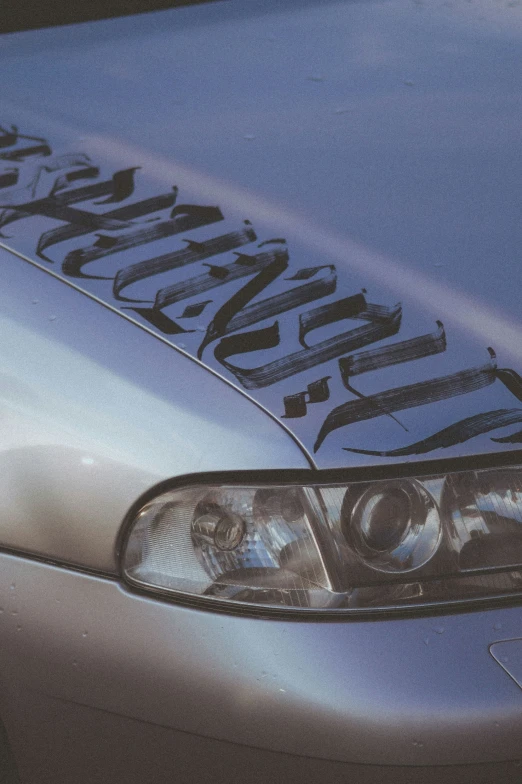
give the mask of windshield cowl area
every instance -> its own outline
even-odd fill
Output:
[[[87,3],[82,0],[48,0],[44,3],[39,0],[8,0],[2,6],[2,13],[0,21],[0,34],[47,27],[65,25],[148,12],[180,6],[194,5],[212,0],[93,0]]]

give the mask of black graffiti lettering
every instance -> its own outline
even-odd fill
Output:
[[[207,300],[200,302],[189,305],[185,308],[182,314],[179,318],[194,318],[199,316],[204,310],[207,304],[209,304],[213,300]]]
[[[178,325],[173,328],[173,322],[162,314],[163,308],[216,287],[226,284],[233,280],[271,267],[274,263],[281,264],[286,268],[288,261],[288,255],[286,250],[277,249],[273,251],[250,256],[238,253],[236,261],[219,269],[227,274],[215,274],[216,268],[210,270],[206,273],[158,291],[152,308],[126,308],[140,314],[162,331],[162,325],[170,330],[165,334],[175,334],[188,331]],[[191,309],[186,309],[180,318],[193,317]],[[202,305],[207,305],[210,299],[202,303],[195,303],[192,307],[197,308]]]
[[[164,334],[169,335],[176,335],[184,333],[192,332],[195,330],[188,330],[182,327],[163,313],[162,311],[154,308],[127,308],[136,313]]]
[[[100,172],[99,168],[95,166],[86,166],[86,167],[68,172],[56,178],[55,182],[51,191],[50,196],[69,187],[70,184],[81,179],[91,179],[99,177]]]
[[[172,193],[165,194],[140,201],[104,213],[105,218],[121,222],[122,226],[130,226],[136,218],[140,218],[163,209],[171,207],[177,197],[177,190],[175,187]],[[95,259],[84,256],[82,251],[78,250],[67,255],[62,265],[62,272],[71,277],[97,279],[113,279],[109,277],[85,274],[82,267]],[[96,258],[102,258],[120,250],[118,236],[95,233],[96,239],[92,244]],[[49,235],[53,233],[52,245],[92,232],[92,229],[87,228],[73,224],[69,224],[47,233]]]
[[[116,237],[116,241],[108,248],[100,246],[97,241],[87,247],[72,251],[66,256],[62,266],[63,273],[75,277],[93,277],[84,275],[81,271],[82,267],[86,264],[111,254],[131,249],[158,240],[220,221],[224,219],[218,207],[204,207],[196,205],[180,205],[172,210],[170,220],[148,223],[137,229]],[[170,196],[157,197],[156,201],[163,199],[165,203],[167,199],[174,198]],[[129,228],[126,224],[119,228]],[[162,208],[155,205],[154,210]]]
[[[80,225],[83,234],[96,229],[101,230],[114,226],[109,217],[71,208],[71,205],[113,193],[114,189],[114,177],[107,181],[91,184],[70,190],[61,190],[57,193],[54,188],[48,197],[27,202],[15,206],[9,205],[0,205],[6,209],[0,220],[0,228],[16,221],[38,215],[70,222],[69,218]],[[53,232],[45,232],[40,238],[37,249],[38,255],[42,256],[42,251],[53,242],[45,243],[48,237],[53,236]],[[88,168],[77,174],[82,176],[90,178],[92,174],[92,169]],[[132,180],[134,169],[128,171],[128,178]],[[55,228],[54,233],[60,230]]]
[[[503,368],[496,371],[497,377],[510,392],[522,403],[522,378],[515,370]],[[522,443],[522,429],[507,436],[498,438],[491,438],[493,442],[504,444],[515,444]],[[511,422],[506,422],[506,424],[511,424]]]
[[[218,280],[223,281],[226,279],[230,280],[229,274],[229,270],[223,267],[217,265],[209,264],[205,264],[202,266],[208,267],[208,273],[212,278],[216,278]]]
[[[381,451],[351,448],[344,447],[345,451],[372,456],[393,457],[402,457],[423,454],[437,449],[446,448],[466,442],[472,438],[502,427],[522,422],[522,409],[500,409],[475,415],[459,421],[427,438],[404,447],[392,450]],[[503,438],[494,438],[490,440],[500,443],[520,443],[522,439],[522,431]]]
[[[307,413],[307,405],[327,401],[330,395],[328,381],[332,376],[328,376],[310,383],[307,387],[307,391],[292,395],[284,396],[284,402],[285,412],[281,418],[295,418],[304,417]]]
[[[386,317],[380,314],[378,319],[374,319],[369,313],[368,304],[364,298],[364,307],[360,307],[361,300],[351,296],[318,307],[308,311],[299,317],[299,342],[305,348],[310,348],[306,341],[307,334],[314,330],[337,322],[346,318],[356,318],[381,323],[387,323],[401,307],[397,306],[392,309],[386,308]]]
[[[498,369],[496,372],[497,377],[503,384],[518,400],[522,402],[522,379],[520,375],[513,370],[503,368],[505,369]]]
[[[447,448],[467,441],[472,438],[502,427],[522,422],[522,409],[502,409],[478,414],[464,419],[418,442],[398,449],[381,451],[345,448],[346,451],[369,455],[391,457],[399,457],[423,454],[441,448]],[[497,369],[494,374],[518,400],[522,401],[522,378],[512,369]],[[522,443],[522,431],[519,431],[504,437],[490,439],[497,443]]]
[[[35,156],[40,157],[46,157],[52,154],[51,148],[45,143],[42,144],[32,145],[25,147],[18,148],[8,151],[0,152],[0,160],[5,160],[17,162],[24,161],[26,158]]]
[[[388,321],[372,322],[327,339],[315,345],[282,357],[257,368],[243,368],[232,364],[227,360],[231,356],[256,350],[252,347],[256,342],[263,343],[263,335],[268,331],[279,333],[278,322],[267,328],[237,335],[231,335],[223,338],[215,349],[215,357],[225,367],[249,390],[268,386],[346,353],[385,338],[394,334],[399,330],[401,319],[401,307],[390,310]],[[359,318],[367,304],[363,294],[357,294],[330,304],[330,311],[320,308],[321,314],[312,312],[300,316],[300,336],[303,340],[315,325],[330,324],[343,319]]]
[[[273,238],[262,241],[258,246],[259,248],[271,244],[279,244],[286,245],[286,239],[284,238]]]
[[[265,314],[265,304],[270,301],[265,300],[250,308],[245,308],[246,304],[259,294],[287,270],[289,259],[288,252],[285,248],[275,250],[270,254],[264,254],[270,262],[261,271],[230,298],[217,312],[209,325],[205,336],[198,350],[198,358],[201,358],[205,349],[210,343],[230,330],[231,322],[240,315],[240,319],[248,311],[252,312],[252,308],[261,307]],[[245,320],[248,322],[248,313]]]
[[[134,219],[146,216],[163,209],[171,207],[177,197],[177,189],[173,188],[171,193],[161,195],[130,204],[101,214],[103,218],[121,222],[122,227],[128,227]],[[38,255],[48,261],[52,261],[42,252],[48,248],[62,242],[88,234],[95,230],[97,226],[91,228],[72,224],[68,224],[46,232],[41,235],[37,248]],[[76,262],[71,261],[71,270],[80,272],[84,262],[80,255]],[[75,274],[76,277],[90,277],[80,274]]]
[[[494,442],[504,444],[518,444],[522,443],[522,430],[521,430],[504,437],[494,438],[490,439]],[[522,421],[522,418],[518,421]]]
[[[287,279],[294,281],[308,280],[316,276],[317,272],[323,269],[335,270],[335,266],[331,265],[323,265],[321,266],[316,266],[307,268],[303,268],[299,269],[296,273]]]
[[[35,156],[50,156],[52,151],[45,139],[37,137],[28,136],[19,134],[17,126],[12,126],[9,131],[0,126],[0,160],[5,160],[19,162],[25,160],[25,158]],[[28,141],[30,145],[15,147],[20,140]],[[12,146],[16,149],[7,150]]]
[[[21,213],[18,205],[25,203],[29,199],[34,199],[41,177],[44,172],[48,173],[71,167],[81,167],[57,177],[49,195],[51,196],[69,186],[72,181],[97,177],[99,173],[99,169],[88,164],[89,160],[87,156],[81,155],[74,156],[66,155],[50,158],[45,165],[32,166],[29,179],[23,177],[21,187],[14,189],[14,185],[19,184],[21,174],[26,174],[27,170],[19,166],[4,170],[5,176],[0,173],[0,187],[10,188],[8,192],[1,195],[0,201],[5,201],[3,208],[0,213],[0,228],[24,217],[31,217],[30,213]]]
[[[132,195],[134,188],[134,184],[133,177],[129,175],[129,171],[133,174],[141,167],[136,167],[132,170],[121,170],[115,173],[112,178],[113,188],[112,192],[107,197],[96,202],[99,205],[114,203],[119,203]]]
[[[491,361],[486,365],[365,396],[352,386],[356,376],[435,355],[446,351],[446,334],[440,321],[435,332],[367,350],[361,349],[397,334],[401,326],[401,305],[390,307],[366,301],[366,291],[325,303],[337,290],[337,274],[334,264],[302,268],[286,279],[291,285],[281,284],[290,261],[285,238],[277,237],[259,243],[255,255],[236,251],[233,263],[215,263],[217,257],[258,241],[250,220],[238,230],[203,241],[185,238],[183,233],[224,220],[220,207],[177,203],[178,190],[107,210],[103,206],[127,202],[134,193],[136,167],[115,172],[109,180],[100,182],[100,169],[83,153],[55,155],[45,138],[20,134],[17,126],[0,127],[0,228],[36,216],[60,222],[40,235],[35,253],[52,264],[48,249],[86,235],[85,247],[61,253],[63,275],[68,277],[111,280],[114,299],[129,304],[128,309],[142,323],[167,336],[178,336],[196,331],[180,325],[201,317],[213,300],[203,298],[204,293],[245,277],[240,289],[218,308],[211,320],[197,354],[200,359],[208,345],[215,342],[214,358],[249,391],[267,387],[337,358],[344,387],[355,397],[330,411],[319,430],[314,450],[318,450],[328,435],[341,427],[387,415],[407,430],[393,413],[451,399],[486,387],[498,381],[522,404],[522,377],[512,369],[496,367],[494,350],[489,349]],[[384,451],[344,447],[345,451],[371,456],[406,457],[451,447],[501,428],[522,423],[522,408],[492,410],[470,416],[409,445]],[[109,278],[84,272],[89,263],[180,234],[186,247],[125,266]],[[311,412],[308,406],[330,401],[330,375],[295,385],[304,391],[284,396],[284,419],[302,418]],[[202,264],[197,275],[161,288],[147,300],[129,296],[145,288],[137,285],[156,275],[168,273],[195,263]],[[300,349],[284,355],[278,316],[299,309],[295,314],[282,322],[286,330],[293,317]],[[256,367],[243,367],[231,362],[234,356],[274,350],[272,360]],[[522,444],[522,428],[508,435],[490,439],[499,444]],[[164,312],[166,308],[186,300],[190,302],[171,318]],[[357,320],[361,324],[335,335],[344,320]],[[265,290],[279,278],[279,293],[267,297]],[[326,340],[321,333],[311,342],[311,333],[330,326]],[[48,183],[51,172],[59,172],[50,190]],[[309,308],[320,299],[324,304]]]
[[[251,370],[238,368],[227,362],[228,356],[250,353],[261,350],[265,350],[277,347],[280,343],[279,323],[277,321],[267,327],[249,332],[236,334],[222,339],[215,349],[214,354],[217,360],[225,367],[232,372],[241,383],[247,388],[255,388],[255,378],[252,386],[247,386],[250,382],[249,376],[252,372]]]
[[[380,410],[381,413],[389,417],[398,424],[401,428],[407,432],[408,428],[393,414],[388,410],[381,405]],[[345,384],[345,387],[353,394],[361,400],[367,400],[370,398],[368,396],[363,394],[356,389],[352,385]]]
[[[385,367],[416,360],[446,351],[446,338],[443,323],[437,321],[438,330],[434,333],[429,334],[392,344],[388,346],[354,354],[348,357],[344,357],[339,360],[339,365],[342,379],[346,388],[352,391],[349,381],[351,377],[368,372],[381,369]]]
[[[79,179],[92,177],[93,168],[90,164],[90,159],[85,154],[67,155],[47,157],[45,164],[34,163],[29,166],[16,167],[20,187],[10,189],[1,195],[0,228],[23,218],[31,217],[33,213],[30,207],[25,212],[24,207],[37,201],[36,194],[43,174],[72,168]],[[64,176],[60,175],[56,179],[47,198],[52,198],[64,183]]]
[[[276,260],[286,266],[288,262],[288,254],[286,249],[275,249],[275,250],[254,255],[238,253],[235,261],[227,265],[220,267],[209,265],[209,271],[205,273],[161,289],[157,292],[155,300],[154,307],[161,309],[190,297],[199,295],[204,292],[243,277],[252,275],[271,266]]]
[[[377,303],[367,303],[366,309],[360,313],[360,318],[362,318],[374,322],[382,321],[384,322],[388,321],[392,309],[388,306],[376,304]],[[367,293],[365,289],[361,290],[365,294]]]
[[[0,173],[0,188],[6,188],[15,185],[18,181],[19,174],[18,169],[14,168],[12,169],[7,169]]]
[[[211,340],[247,327],[266,319],[270,318],[316,300],[335,293],[337,280],[336,272],[333,264],[314,268],[314,274],[318,275],[319,272],[327,272],[315,280],[260,301],[244,308],[229,320],[219,333],[215,331],[211,336]],[[294,276],[288,280],[295,280],[308,279]]]
[[[240,231],[228,233],[203,242],[195,242],[191,240],[184,240],[188,246],[181,250],[169,253],[128,266],[118,272],[114,279],[113,292],[115,298],[124,301],[136,301],[135,299],[122,296],[121,292],[128,286],[158,274],[173,270],[232,250],[255,241],[257,237],[249,221],[245,221],[246,227]]]
[[[83,210],[66,206],[61,206],[55,205],[52,210],[48,209],[46,214],[36,205],[33,215],[39,215],[43,214],[54,219],[74,224],[86,228],[89,232],[95,229],[102,230],[114,231],[128,228],[126,224],[122,222]]]
[[[4,127],[0,126],[0,149],[2,148],[14,146],[17,142],[18,138],[18,128],[12,125],[10,130],[5,129]]]
[[[45,173],[51,173],[63,170],[73,170],[64,175],[60,175],[56,178],[49,194],[49,197],[62,190],[73,180],[92,178],[100,173],[97,167],[93,167],[88,156],[84,154],[66,154],[48,158],[45,163],[32,165],[29,170],[32,176],[24,189],[12,194],[11,204],[15,207],[22,202],[35,198],[41,176]]]
[[[101,234],[97,234],[98,239],[93,243],[95,247],[103,249],[108,249],[112,248],[117,244],[118,240],[116,237]]]
[[[314,451],[318,450],[328,435],[335,430],[357,422],[367,420],[391,412],[408,409],[445,400],[480,389],[493,383],[496,378],[495,354],[492,349],[488,349],[492,361],[485,366],[464,371],[414,384],[388,390],[364,399],[352,400],[337,407],[328,414],[321,428],[314,446]]]

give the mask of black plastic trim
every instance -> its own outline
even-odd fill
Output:
[[[43,554],[16,548],[0,545],[0,554],[4,554],[19,558],[40,563],[54,567],[113,581],[119,581],[119,574],[117,570],[111,571],[104,570],[54,558]]]
[[[54,26],[80,23],[167,9],[179,6],[194,5],[217,0],[87,0],[25,0],[3,0],[2,7],[2,18],[0,22],[0,33],[9,33]]]

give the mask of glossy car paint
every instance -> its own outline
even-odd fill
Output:
[[[521,357],[516,276],[519,241],[518,199],[520,107],[516,65],[520,44],[520,9],[446,8],[412,7],[410,3],[243,4],[231,2],[113,21],[6,36],[5,62],[11,76],[1,86],[7,136],[12,126],[49,146],[49,156],[21,159],[17,184],[3,189],[2,244],[35,260],[149,327],[182,351],[201,359],[291,427],[319,468],[506,450],[520,444]],[[81,205],[88,232],[52,239],[58,221],[33,202],[49,196],[63,176],[75,171],[79,188],[123,172],[134,172],[132,184]],[[188,266],[145,277],[121,290],[117,275],[137,263],[186,250],[196,248]],[[248,219],[258,239],[224,254],[199,256],[201,244],[244,227]],[[442,329],[446,345],[391,363],[384,348],[436,335]],[[187,203],[212,212],[164,238],[173,206],[180,218]],[[252,307],[252,299],[268,303],[249,328],[226,334],[231,320]],[[338,359],[357,362],[363,349],[378,351],[370,369],[343,377]],[[304,288],[330,276],[336,290],[304,302]],[[380,316],[358,318],[357,298],[381,309]],[[259,278],[272,253],[283,264],[263,281]],[[133,206],[161,196],[163,207],[132,213]],[[447,378],[444,394],[418,386]],[[291,291],[298,301],[285,310],[279,298]],[[81,216],[66,213],[62,221],[81,226]],[[363,327],[377,329],[371,339],[358,333]],[[378,397],[398,388],[397,401]],[[97,176],[80,174],[84,167],[96,167]],[[344,421],[331,422],[344,405]],[[511,385],[495,372],[508,370]],[[467,375],[481,368],[481,381]],[[509,412],[509,430],[501,417]],[[34,204],[25,214],[20,204]],[[325,382],[318,396],[314,384]]]
[[[407,776],[407,766],[433,766],[433,782],[439,766],[453,765],[458,778],[460,764],[501,763],[519,757],[522,691],[489,654],[490,643],[520,635],[520,609],[506,608],[471,614],[380,621],[316,622],[265,620],[200,611],[130,594],[113,581],[4,555],[1,559],[1,590],[6,599],[2,620],[3,718],[28,781],[83,781],[96,770],[98,742],[115,753],[127,782],[158,781],[159,772],[174,774],[176,764],[182,764],[180,780],[195,781],[206,761],[185,756],[185,748],[194,749],[194,736],[235,744],[223,752],[231,770],[235,765],[235,747],[259,750],[259,763],[264,764],[262,751],[345,764],[344,777],[350,777],[352,764],[370,767],[363,781],[381,781],[380,765]],[[172,750],[152,763],[153,776],[146,772],[151,756],[119,746],[127,728],[122,716],[147,737],[172,729]],[[317,765],[304,781],[319,782],[330,768]],[[99,717],[115,734],[112,740],[95,728]],[[226,768],[203,780],[229,782]],[[75,714],[82,730],[89,728],[84,747],[80,729],[67,723]],[[269,774],[261,766],[254,781],[269,781]],[[520,769],[512,765],[511,780],[520,781]],[[73,749],[62,750],[66,737],[73,739]],[[104,781],[104,769],[97,771],[94,781]],[[30,716],[32,703],[39,707],[35,717]],[[502,769],[489,769],[497,778]]]
[[[309,468],[305,457],[283,428],[223,381],[182,355],[178,354],[141,329],[130,329],[125,320],[53,277],[1,250],[5,282],[2,293],[2,366],[1,401],[4,425],[2,435],[2,545],[108,572],[116,572],[115,543],[123,519],[132,503],[152,486],[171,477],[195,472],[234,469]]]
[[[41,234],[62,224],[40,215],[1,226],[2,506],[1,518],[1,714],[24,782],[154,782],[172,778],[187,782],[290,781],[520,781],[521,689],[493,656],[494,646],[522,635],[522,616],[517,606],[456,615],[317,623],[230,616],[145,598],[125,590],[117,579],[116,544],[124,516],[141,495],[164,479],[208,471],[335,468],[404,462],[404,458],[358,454],[346,448],[381,451],[405,447],[471,416],[520,405],[501,379],[469,394],[402,411],[338,429],[313,453],[318,433],[330,410],[353,397],[341,382],[337,357],[258,390],[245,389],[214,357],[214,345],[196,357],[211,320],[240,284],[210,291],[211,303],[192,321],[182,321],[185,301],[169,314],[195,331],[167,336],[113,299],[112,282],[74,278],[63,272],[63,252],[47,262],[36,253]],[[264,241],[285,238],[291,264],[270,291],[277,297],[300,270],[336,265],[337,289],[324,303],[367,291],[368,301],[391,308],[402,301],[401,331],[383,344],[433,333],[443,321],[447,351],[363,374],[353,386],[364,396],[489,364],[488,346],[495,348],[498,368],[522,371],[519,313],[520,103],[518,99],[522,20],[520,8],[482,3],[428,6],[406,3],[223,3],[0,38],[2,126],[47,139],[55,155],[86,155],[101,170],[93,182],[138,165],[133,196],[110,206],[82,205],[90,215],[180,188],[178,203],[219,206],[224,221],[175,236],[155,251],[151,246],[98,261],[97,273],[111,277],[130,264],[235,230],[249,219],[257,235],[251,254],[283,245]],[[517,448],[517,442],[491,442],[520,430],[514,425],[406,460],[472,455]],[[284,417],[285,399],[327,375],[329,398],[309,403],[303,417]],[[277,358],[299,350],[297,315],[322,304],[320,300],[281,315]],[[35,194],[43,199],[61,174],[77,170],[79,165],[39,173]],[[338,323],[319,332],[317,340],[338,335]],[[23,160],[18,176],[35,171]],[[73,248],[97,241],[93,232]]]

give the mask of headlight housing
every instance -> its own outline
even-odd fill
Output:
[[[360,613],[480,601],[522,595],[522,470],[518,467],[498,467],[361,481],[327,482],[311,481],[309,471],[305,481],[282,481],[283,471],[276,481],[194,481],[158,494],[131,515],[121,551],[122,572],[126,582],[143,590],[191,601],[203,601],[215,606],[263,611],[290,612]]]

